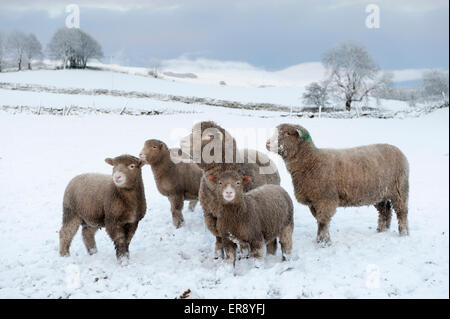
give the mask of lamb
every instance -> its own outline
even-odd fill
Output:
[[[203,174],[202,170],[194,163],[187,163],[183,161],[182,154],[179,155],[180,149],[169,149],[165,143],[159,140],[153,139],[146,141],[140,155],[141,160],[150,165],[152,169],[156,184],[159,191],[162,195],[168,197],[171,205],[172,220],[175,227],[180,228],[184,222],[182,212],[184,200],[190,200],[189,209],[193,211],[198,200],[198,196],[200,185],[200,181]],[[175,155],[172,158],[171,154]]]
[[[277,249],[277,236],[280,241],[282,252],[282,260],[286,260],[290,254],[292,249],[293,217],[293,204],[289,195],[281,186],[267,184],[245,192],[244,187],[250,181],[252,177],[242,175],[235,171],[225,171],[217,175],[209,175],[208,179],[217,185],[215,192],[219,200],[219,207],[217,221],[217,230],[223,239],[227,260],[234,265],[236,252],[236,241],[247,243],[250,247],[251,256],[261,260],[263,249],[265,243],[267,254],[275,254]]]
[[[118,262],[129,260],[129,244],[137,229],[139,221],[143,218],[146,212],[146,202],[141,172],[142,161],[132,155],[122,155],[114,158],[106,158],[105,162],[113,166],[113,175],[109,175],[92,173],[79,175],[71,180],[65,190],[63,202],[63,222],[59,233],[60,239],[60,247],[59,252],[61,256],[68,256],[71,243],[80,225],[82,226],[82,236],[87,252],[91,255],[97,252],[95,234],[99,228],[105,227],[108,234],[114,243]]]
[[[246,149],[242,151],[238,150],[235,139],[224,129],[212,121],[206,121],[195,124],[191,133],[180,141],[181,149],[191,157],[194,161],[203,171],[199,193],[199,200],[203,210],[205,223],[210,232],[216,237],[215,252],[215,258],[223,257],[223,243],[221,235],[218,231],[216,226],[217,220],[217,214],[219,207],[219,199],[215,192],[216,185],[206,178],[207,176],[216,175],[225,170],[230,169],[236,170],[245,176],[250,176],[251,180],[243,186],[245,192],[265,184],[269,184],[280,185],[280,177],[276,165],[264,153]]]
[[[324,244],[330,244],[329,225],[330,221],[335,212],[337,207],[344,207],[374,205],[379,212],[377,232],[381,232],[389,229],[393,207],[397,215],[399,235],[409,235],[408,220],[409,165],[405,156],[397,147],[387,144],[377,144],[345,149],[321,149],[316,147],[307,130],[300,125],[282,124],[277,127],[273,137],[267,141],[266,148],[271,151],[276,152],[282,157],[291,176],[297,201],[308,206],[312,214],[316,218],[318,225],[317,242]]]

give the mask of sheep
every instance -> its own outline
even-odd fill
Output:
[[[181,149],[191,157],[194,161],[203,171],[199,193],[199,200],[202,207],[206,226],[216,238],[215,248],[214,253],[216,258],[223,257],[223,243],[222,238],[217,229],[216,224],[219,199],[214,191],[216,185],[206,178],[210,175],[217,175],[222,171],[229,169],[234,169],[246,176],[251,176],[252,180],[244,185],[245,192],[265,184],[269,184],[280,185],[280,177],[276,165],[272,162],[266,154],[252,150],[238,150],[235,139],[224,129],[212,121],[206,121],[195,124],[192,130],[191,134],[183,138],[180,142]],[[204,155],[210,155],[213,160]],[[211,145],[217,147],[211,149]],[[198,156],[198,153],[203,156]]]
[[[345,149],[322,149],[316,147],[308,131],[300,125],[286,124],[280,124],[276,129],[274,135],[266,143],[266,148],[270,151],[278,153],[283,159],[292,178],[296,198],[298,202],[308,206],[318,225],[317,242],[326,245],[330,244],[329,224],[338,207],[345,207],[374,205],[379,212],[377,232],[381,232],[389,229],[393,207],[397,215],[399,235],[409,235],[408,220],[409,164],[405,156],[397,147],[387,144],[375,144]]]
[[[286,260],[290,254],[292,249],[293,217],[293,204],[289,195],[281,186],[266,184],[246,192],[244,188],[247,183],[251,181],[251,177],[243,175],[234,170],[228,170],[216,175],[209,175],[208,180],[217,185],[215,191],[216,195],[219,199],[219,207],[217,221],[217,230],[223,239],[227,260],[234,265],[236,252],[236,242],[247,243],[250,247],[251,256],[261,260],[263,249],[265,243],[267,254],[275,254],[277,249],[277,236],[280,241],[282,252],[282,260]]]
[[[142,150],[139,155],[141,160],[150,165],[153,173],[158,190],[163,196],[168,197],[171,207],[173,225],[177,228],[181,227],[184,222],[182,212],[184,200],[190,200],[189,209],[193,211],[198,200],[198,196],[200,185],[200,181],[203,174],[202,170],[194,163],[188,163],[184,162],[180,149],[169,149],[165,143],[159,140],[153,139],[146,141]]]
[[[61,256],[68,256],[71,243],[80,225],[82,226],[82,239],[87,250],[90,255],[97,253],[95,234],[99,228],[105,227],[108,234],[114,243],[116,252],[116,258],[120,263],[129,259],[129,244],[137,229],[139,221],[143,218],[146,212],[146,202],[141,172],[143,161],[131,155],[122,155],[114,158],[106,158],[105,162],[113,167],[112,175],[90,173],[76,176],[70,181],[65,190],[63,202],[63,222],[59,233],[60,239],[60,245],[59,252]]]

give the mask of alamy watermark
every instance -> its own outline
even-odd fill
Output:
[[[272,136],[269,150],[273,152],[278,152],[278,135],[276,129],[270,136],[271,131],[265,128],[250,128],[248,127],[231,129],[224,134],[222,131],[214,127],[207,128],[201,131],[198,126],[194,125],[194,129],[187,136],[183,137],[187,130],[179,129],[173,130],[170,137],[180,144],[181,154],[179,153],[178,148],[171,149],[171,158],[174,163],[186,162],[203,163],[209,164],[214,163],[218,164],[247,163],[258,163],[260,174],[272,174],[277,171],[275,163],[263,152],[256,151],[256,149],[266,145],[267,137]],[[244,147],[238,146],[233,136],[237,136],[246,142]]]
[[[65,24],[67,28],[72,29],[70,28],[75,28],[79,29],[80,27],[80,9],[78,5],[76,4],[70,4],[66,6],[65,11],[65,12],[69,14],[66,16]]]
[[[365,22],[366,27],[370,29],[376,29],[380,28],[380,8],[378,5],[374,4],[368,4],[365,9],[365,12],[368,13]]]

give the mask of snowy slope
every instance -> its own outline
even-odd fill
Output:
[[[168,79],[156,79],[140,75],[106,71],[80,70],[39,70],[18,72],[0,73],[0,83],[13,83],[35,85],[52,88],[69,89],[80,89],[91,90],[95,89],[116,90],[127,92],[139,92],[187,97],[207,98],[245,103],[266,103],[289,107],[303,107],[302,95],[305,89],[289,86],[257,87],[222,86],[218,85],[193,83]],[[70,96],[64,100],[64,96],[56,93],[36,92],[20,96],[22,91],[11,98],[14,92],[0,92],[0,105],[16,105],[28,97],[35,104],[39,102],[46,106],[58,105],[75,105],[89,107],[93,105],[105,105],[111,102],[111,105],[125,105],[124,98],[99,96],[95,97],[79,95],[80,97]],[[367,106],[381,108],[394,111],[402,110],[410,108],[406,102],[390,100],[380,100],[379,105],[375,99],[370,98]],[[147,101],[129,101],[131,105],[146,105]],[[71,104],[66,101],[71,98],[75,100]]]
[[[299,104],[299,99],[303,89],[287,87],[248,88],[178,82],[173,80],[163,79],[154,79],[154,78],[115,72],[86,70],[40,70],[38,71],[20,72],[0,73],[0,82],[35,84],[63,88],[74,88],[115,90],[147,92],[193,97],[191,96],[219,99],[249,103],[269,103],[295,106]]]
[[[66,117],[0,114],[0,271],[0,298],[83,298],[175,298],[190,288],[197,297],[212,298],[432,298],[449,298],[449,114],[446,108],[421,118],[382,120],[368,119],[348,120],[279,118],[259,118],[260,112],[253,112],[252,116],[221,112],[143,117],[103,115],[73,116]],[[200,206],[192,213],[184,210],[186,225],[177,230],[172,226],[168,200],[157,192],[149,166],[144,168],[144,173],[148,210],[130,246],[131,259],[128,266],[117,265],[112,244],[103,229],[97,235],[98,255],[88,256],[78,233],[74,239],[70,258],[59,258],[58,253],[58,231],[61,225],[63,189],[73,176],[86,172],[111,173],[103,158],[124,153],[138,154],[146,138],[160,138],[175,146],[178,138],[187,132],[196,120],[211,119],[234,132],[239,144],[245,146],[244,134],[236,134],[240,129],[251,128],[270,134],[270,129],[282,122],[300,123],[308,128],[317,147],[346,147],[379,142],[389,142],[403,150],[410,162],[410,237],[398,237],[395,217],[390,232],[376,233],[377,212],[373,207],[338,209],[331,225],[332,247],[320,248],[315,244],[316,223],[306,207],[295,202],[294,259],[282,264],[280,255],[267,257],[263,269],[255,269],[249,260],[239,261],[234,276],[221,261],[212,259],[214,239],[204,225]],[[42,84],[75,86],[79,84],[73,74],[62,70],[60,80],[39,78],[39,72],[30,72],[26,80],[18,75],[15,80]],[[291,180],[284,165],[277,156],[271,154],[279,167],[282,184],[293,197]],[[92,81],[84,84],[92,88],[102,84],[93,74]],[[122,84],[125,89],[136,89],[127,77]],[[255,145],[260,150],[265,152],[262,138]],[[149,85],[159,86],[153,80],[145,79]],[[8,82],[15,74],[7,74]],[[0,82],[7,81],[1,73]],[[143,84],[139,89],[148,90]]]

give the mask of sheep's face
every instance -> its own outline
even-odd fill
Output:
[[[299,146],[310,139],[310,136],[307,130],[302,127],[298,125],[286,124],[282,124],[277,127],[273,135],[266,143],[266,149],[272,152],[277,153],[284,158],[288,157],[295,154]]]
[[[214,156],[214,150],[221,149],[222,142],[224,137],[223,129],[213,122],[201,122],[194,125],[192,129],[192,133],[180,140],[180,147],[183,152],[188,154],[196,163],[205,162],[217,161],[217,157]],[[221,154],[219,154],[219,158],[221,158]],[[213,159],[211,161],[209,157]]]
[[[168,149],[164,142],[163,142],[159,140],[151,139],[153,140],[147,140],[144,145],[144,147],[140,153],[139,156],[142,161],[147,164],[151,164],[155,163],[159,160],[160,160],[164,151],[165,153]]]
[[[115,185],[120,188],[131,188],[136,184],[137,179],[141,178],[141,168],[144,163],[140,159],[130,155],[123,155],[113,158],[106,158],[105,162],[114,167],[112,177]]]
[[[210,175],[206,178],[215,185],[216,185],[215,190],[218,197],[224,205],[231,204],[239,202],[240,199],[245,191],[244,190],[244,185],[251,181],[251,177],[247,176],[243,176],[233,171],[225,172],[217,176],[214,175]]]

